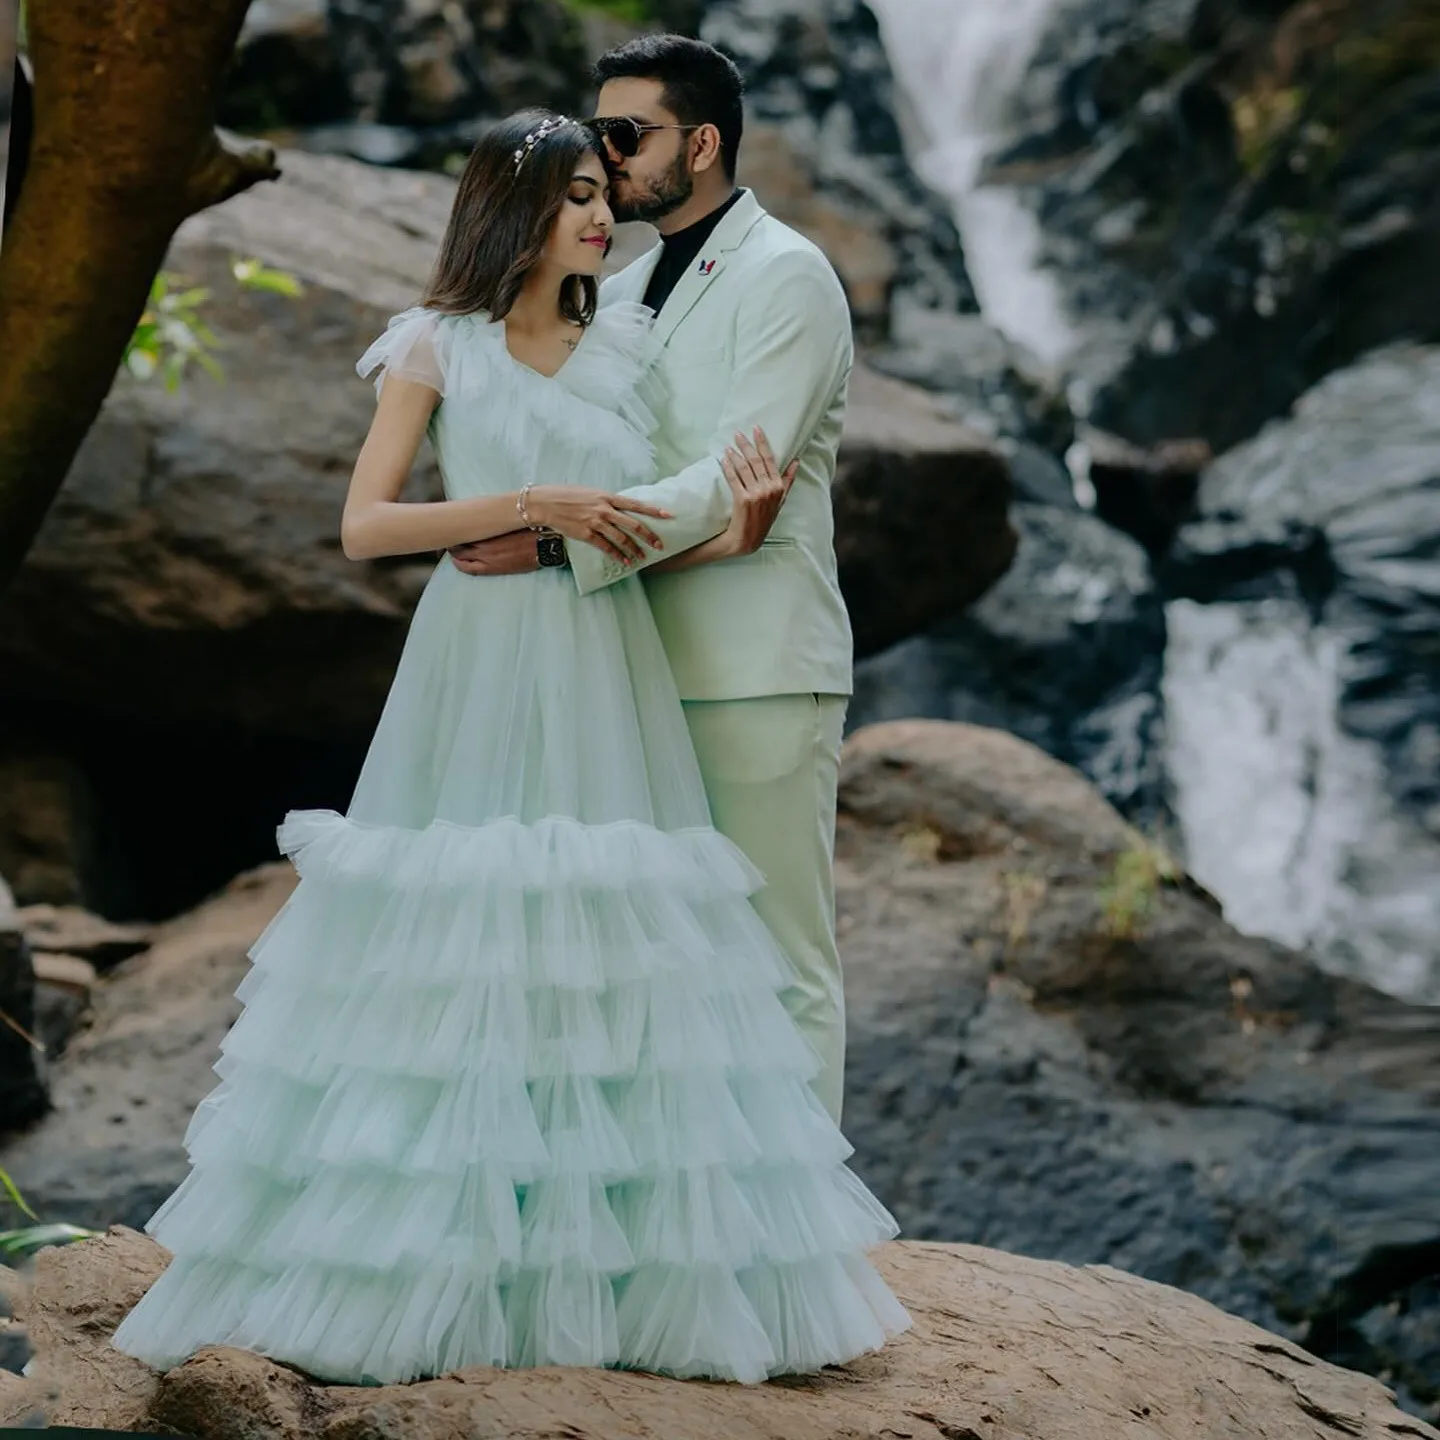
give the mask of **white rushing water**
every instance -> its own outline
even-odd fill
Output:
[[[1383,760],[1375,746],[1345,734],[1338,718],[1346,645],[1293,604],[1277,600],[1242,604],[1170,603],[1163,687],[1168,733],[1166,763],[1189,870],[1222,901],[1227,917],[1240,930],[1311,950],[1329,966],[1410,998],[1440,1002],[1440,976],[1433,965],[1434,937],[1440,930],[1440,856],[1433,840],[1398,811],[1387,795]],[[870,0],[909,111],[912,160],[923,179],[951,201],[981,309],[992,325],[1050,365],[1062,368],[1079,343],[1054,279],[1038,264],[1042,235],[1032,211],[1004,186],[977,184],[985,161],[1007,142],[1008,110],[1047,27],[1071,0]]]
[[[1374,745],[1346,734],[1337,722],[1348,643],[1312,620],[1296,601],[1268,600],[1204,605],[1178,600],[1167,607],[1168,637],[1164,685],[1168,736],[1167,764],[1191,873],[1223,901],[1227,918],[1239,929],[1314,952],[1330,967],[1415,1000],[1440,1001],[1432,960],[1435,934],[1440,933],[1440,859],[1434,841],[1389,802],[1382,757]]]
[[[1073,349],[1076,339],[1054,281],[1037,263],[1042,233],[1029,208],[1004,186],[975,185],[983,163],[1006,139],[1007,109],[1051,17],[1066,0],[871,0],[892,64],[921,132],[919,151],[911,159],[927,184],[951,200],[965,250],[966,264],[984,315],[995,327],[1049,365],[1059,364]]]

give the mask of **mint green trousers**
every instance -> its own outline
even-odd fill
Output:
[[[740,848],[765,876],[766,886],[754,896],[755,907],[793,963],[798,979],[781,997],[798,1027],[820,1054],[824,1067],[813,1083],[817,1094],[838,1124],[841,1116],[844,1077],[845,1017],[842,973],[835,935],[834,849],[839,762],[848,700],[844,696],[799,694],[684,704],[716,828]]]

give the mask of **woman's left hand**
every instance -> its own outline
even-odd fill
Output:
[[[728,448],[722,458],[722,465],[734,498],[731,521],[724,534],[727,550],[734,555],[755,554],[769,533],[785,501],[798,469],[798,461],[793,461],[784,471],[780,471],[764,431],[757,426],[751,439],[737,432],[734,446]]]

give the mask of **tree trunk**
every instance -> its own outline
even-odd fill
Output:
[[[26,18],[34,84],[35,125],[25,183],[0,254],[0,590],[12,579],[91,424],[100,410],[173,234],[184,218],[277,173],[269,147],[229,148],[212,128],[219,91],[249,0],[33,0]]]

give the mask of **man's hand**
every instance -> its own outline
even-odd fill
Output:
[[[450,547],[449,555],[456,568],[469,575],[489,576],[527,573],[539,569],[535,532],[527,529],[512,532],[482,541]]]
[[[737,433],[735,446],[728,448],[721,461],[734,498],[731,523],[720,539],[730,555],[747,555],[755,553],[769,533],[789,492],[798,467],[798,460],[780,473],[764,430],[757,427],[752,440]]]

